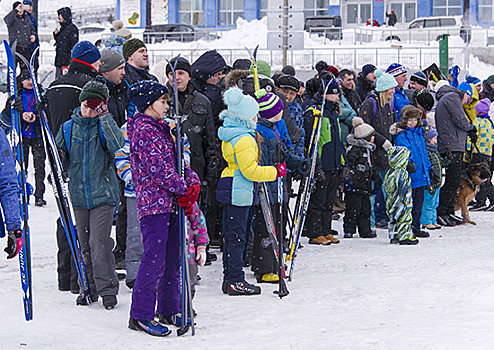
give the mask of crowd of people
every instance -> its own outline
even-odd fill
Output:
[[[258,60],[256,75],[249,59],[237,59],[230,67],[216,50],[208,51],[192,63],[179,55],[166,64],[165,76],[157,77],[150,72],[146,45],[121,26],[102,52],[88,41],[79,42],[70,19],[70,9],[59,9],[61,28],[53,32],[57,41],[56,78],[44,92],[41,104],[35,102],[31,77],[23,66],[18,77],[19,98],[9,98],[0,119],[3,132],[9,134],[11,109],[21,113],[26,170],[30,148],[33,154],[36,184],[35,205],[44,206],[45,156],[39,122],[41,110],[46,113],[67,175],[80,243],[92,292],[90,302],[97,302],[101,296],[103,306],[110,311],[118,304],[119,278],[133,291],[128,328],[163,337],[171,332],[167,326],[181,324],[180,295],[180,265],[177,206],[183,207],[187,216],[189,264],[194,295],[199,266],[209,265],[218,259],[211,249],[223,249],[223,271],[222,292],[228,295],[259,295],[262,288],[247,281],[243,268],[250,267],[258,283],[277,283],[280,277],[267,226],[269,220],[259,204],[259,195],[268,196],[275,227],[283,227],[282,237],[289,237],[290,200],[298,196],[298,182],[310,173],[309,147],[315,122],[321,123],[313,185],[303,233],[310,244],[327,246],[341,242],[336,236],[371,239],[377,237],[377,229],[388,229],[390,244],[415,245],[432,230],[464,224],[469,220],[454,214],[455,197],[467,163],[492,163],[494,99],[494,74],[483,80],[467,75],[465,82],[458,83],[455,75],[443,81],[425,71],[411,73],[397,62],[382,70],[367,63],[357,75],[352,69],[338,69],[323,61],[317,62],[313,78],[301,82],[292,65],[274,72],[266,61]],[[77,274],[63,226],[58,219],[56,232],[58,289],[78,294],[76,304],[89,304],[78,283]],[[8,234],[8,255],[13,258],[23,244],[19,239],[20,219],[13,203],[6,210],[4,198],[15,201],[12,170],[7,166],[1,168],[2,202]],[[476,201],[470,210],[494,211],[494,195],[490,171],[480,186]],[[175,140],[178,134],[173,115],[187,116],[182,126],[185,149],[184,177],[178,175]],[[343,212],[343,233],[334,229],[331,222],[338,219]],[[31,30],[18,5],[9,16],[17,16]],[[12,154],[1,132],[2,157]],[[116,224],[116,246],[111,238],[112,224]],[[18,50],[29,50],[18,42]],[[26,45],[36,40],[26,37]]]

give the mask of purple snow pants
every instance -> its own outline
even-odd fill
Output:
[[[156,310],[162,316],[170,316],[180,312],[180,263],[178,217],[175,213],[144,216],[141,220],[140,225],[143,241],[144,251],[133,289],[130,317],[139,320],[154,320]],[[157,300],[157,309],[155,306]]]

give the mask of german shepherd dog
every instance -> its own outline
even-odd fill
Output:
[[[463,218],[468,220],[468,223],[476,225],[476,223],[470,219],[468,208],[468,204],[473,200],[479,191],[480,185],[489,179],[492,175],[488,163],[483,163],[469,164],[462,173],[461,184],[455,195],[455,201],[454,210],[456,211],[461,209],[461,213]]]

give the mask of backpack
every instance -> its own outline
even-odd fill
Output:
[[[370,96],[369,99],[372,100],[373,104],[373,110],[371,120],[372,123],[372,121],[376,115],[377,111],[377,103],[376,99],[372,96]],[[394,112],[394,104],[392,103],[390,103],[391,111]]]
[[[73,121],[71,118],[69,121],[65,122],[62,126],[64,140],[67,150],[68,155],[70,155],[70,150],[72,135],[72,127]],[[102,145],[104,150],[108,157],[108,162],[105,167],[103,172],[103,176],[105,176],[112,165],[113,164],[111,155],[109,151],[106,146],[106,140],[100,123],[98,120],[98,126],[99,130],[98,132],[100,139]]]

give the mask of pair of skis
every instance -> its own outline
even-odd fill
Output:
[[[314,178],[318,153],[318,148],[322,123],[322,114],[324,110],[326,98],[323,98],[323,101],[321,111],[314,109],[313,111],[314,119],[309,146],[309,150],[308,154],[311,160],[311,169],[308,177],[302,179],[300,185],[294,215],[292,222],[292,229],[289,240],[289,252],[286,257],[285,261],[290,263],[289,267],[288,280],[291,281],[293,276],[297,254],[306,217],[313,185],[315,186]],[[324,96],[326,95],[329,85],[329,84],[325,87]]]
[[[91,291],[89,285],[86,269],[78,236],[74,220],[73,210],[67,183],[68,180],[64,171],[45,111],[41,110],[39,114],[42,136],[45,149],[49,162],[51,177],[51,182],[56,201],[60,216],[60,219],[66,235],[77,272],[80,285],[87,304],[91,304]],[[17,55],[24,63],[29,68],[29,72],[33,83],[33,87],[37,104],[41,105],[41,96],[38,88],[37,79],[34,67],[34,60],[39,46],[33,53],[29,62],[21,55],[17,53]]]
[[[195,336],[195,328],[194,313],[190,289],[190,274],[188,262],[187,227],[184,207],[178,206],[179,225],[180,247],[181,285],[180,306],[181,304],[181,324],[179,329],[177,329],[177,334],[181,336],[188,332],[188,329],[191,328],[191,335]],[[176,67],[179,55],[175,60],[174,64],[168,63],[171,67],[173,79],[174,107],[174,118],[177,132],[176,137],[177,165],[177,172],[180,177],[184,177],[184,144],[182,134],[182,124],[187,116],[180,116],[178,109],[179,104],[178,97],[178,89],[176,75]],[[190,323],[187,321],[190,317]]]
[[[284,196],[283,189],[283,183],[284,179],[280,178],[278,180],[278,194],[280,205],[280,227],[277,235],[274,222],[270,203],[266,186],[264,182],[259,183],[259,201],[270,239],[273,252],[277,262],[279,283],[278,290],[273,292],[278,295],[280,299],[289,294],[285,281],[286,276],[285,271],[283,257],[283,231],[284,227],[283,222],[283,200]],[[252,53],[247,47],[246,50],[248,51],[253,69],[255,89],[256,93],[260,89],[257,69],[257,55],[258,45]]]
[[[16,171],[20,188],[18,195],[19,200],[20,212],[23,223],[22,236],[23,234],[23,245],[21,250],[18,255],[19,257],[21,284],[23,292],[23,298],[24,312],[26,321],[32,320],[33,316],[32,299],[32,282],[31,259],[30,230],[28,221],[29,217],[28,208],[28,186],[25,174],[21,124],[21,115],[13,109],[11,104],[11,125],[10,140],[15,160]],[[4,39],[4,44],[7,56],[8,64],[8,74],[9,96],[13,97],[12,104],[17,97],[16,74],[16,65],[13,53],[8,42]],[[14,53],[16,44],[14,42]]]

